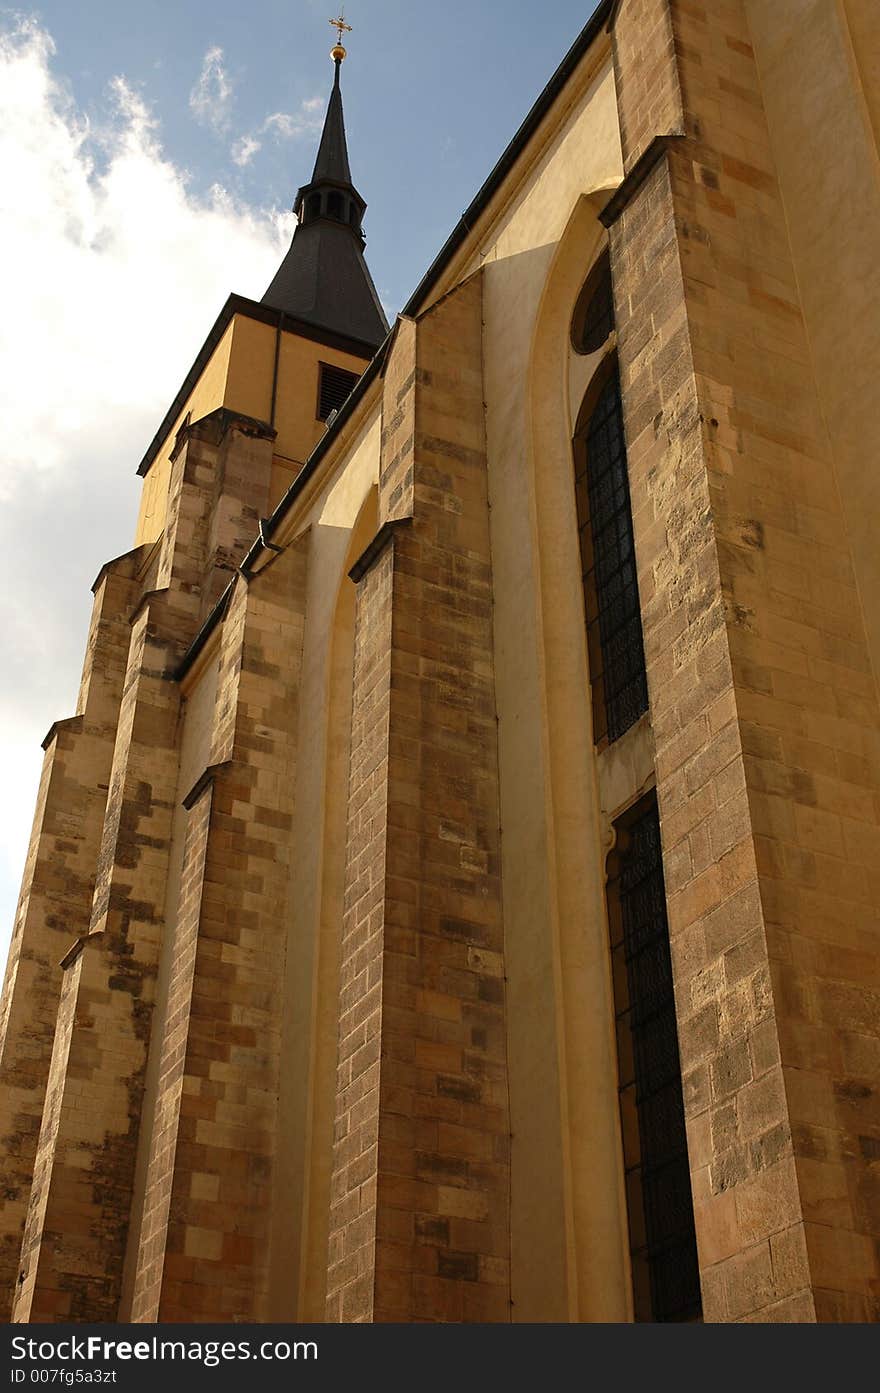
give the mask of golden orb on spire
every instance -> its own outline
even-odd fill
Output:
[[[342,37],[344,32],[352,32],[352,26],[346,23],[344,17],[344,10],[342,10],[339,17],[335,19],[330,19],[329,22],[337,31],[337,42],[331,50],[330,55],[332,59],[335,63],[341,63],[347,55],[347,51],[342,42]]]

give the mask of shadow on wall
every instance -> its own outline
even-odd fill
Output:
[[[321,643],[319,620],[306,632],[307,664],[320,664],[319,685],[324,701],[302,703],[297,796],[291,873],[295,886],[286,969],[282,1084],[280,1100],[268,1319],[324,1321],[340,992],[339,974],[351,733],[356,587],[347,574],[379,529],[377,488],[373,485],[351,529],[318,523],[312,530],[312,556],[321,556],[339,580],[327,643]]]

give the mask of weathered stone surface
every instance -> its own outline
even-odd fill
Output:
[[[0,1312],[8,1320],[11,1297],[18,1281],[23,1228],[31,1186],[63,977],[60,961],[76,936],[87,934],[130,636],[128,617],[138,590],[138,576],[147,548],[141,548],[109,564],[98,578],[76,718],[56,723],[47,737],[42,777],[0,1009],[0,1135],[2,1139],[2,1182],[0,1208]]]
[[[290,897],[290,832],[295,784],[295,734],[306,571],[304,548],[293,546],[247,584],[239,577],[223,629],[210,775],[189,806],[168,993],[158,1042],[161,1052],[131,1314],[134,1321],[184,1320],[199,1312],[212,1319],[247,1320],[265,1318],[271,1187],[281,1051],[281,989]]]
[[[491,579],[482,420],[480,353],[481,281],[475,276],[417,322],[403,322],[386,374],[379,518],[398,521],[358,589],[347,864],[342,948],[336,1131],[332,1188],[327,1317],[331,1320],[504,1320],[509,1318],[508,1131],[506,1100],[496,745],[491,656]]]

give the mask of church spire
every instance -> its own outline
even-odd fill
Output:
[[[389,329],[363,254],[362,218],[367,205],[352,182],[346,139],[339,71],[347,52],[341,42],[342,31],[351,31],[343,17],[329,22],[337,28],[340,40],[330,52],[336,70],[311,180],[298,190],[293,210],[298,220],[291,246],[261,302],[333,333],[377,347]]]
[[[312,184],[322,180],[329,180],[350,185],[352,181],[347,149],[340,83],[341,57],[335,57],[335,76],[312,177]],[[334,52],[345,52],[341,45]]]

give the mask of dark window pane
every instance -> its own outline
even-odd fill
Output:
[[[701,1301],[688,1160],[658,816],[653,796],[620,826],[616,873],[608,884],[618,1048],[620,1097],[636,1319],[648,1321],[686,1321],[701,1317]]]
[[[572,320],[572,342],[575,350],[581,353],[595,352],[605,344],[614,327],[614,316],[612,286],[609,257],[607,251],[595,265],[580,294]]]
[[[635,723],[647,708],[647,689],[624,438],[618,375],[614,373],[603,388],[585,429],[576,443],[576,496],[580,534],[583,582],[588,629],[598,629],[599,667],[592,662],[595,645],[590,636],[595,738],[613,741]]]

